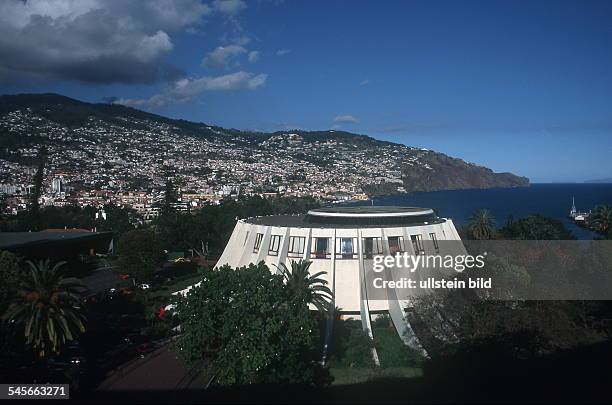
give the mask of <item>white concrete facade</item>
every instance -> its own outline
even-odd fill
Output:
[[[310,269],[312,274],[323,271],[334,296],[334,305],[345,315],[360,316],[364,329],[371,334],[370,313],[389,313],[398,332],[408,345],[421,348],[405,317],[405,311],[410,305],[410,295],[404,290],[390,293],[387,299],[368,299],[369,290],[366,278],[371,271],[375,255],[394,255],[398,250],[410,254],[460,254],[461,252],[440,252],[439,241],[461,240],[451,219],[439,218],[430,210],[411,208],[385,207],[383,212],[370,212],[365,208],[360,212],[327,209],[320,213],[315,210],[304,216],[259,217],[239,220],[219,261],[216,266],[228,265],[235,268],[262,261],[273,271],[277,271],[281,262],[291,269],[291,261],[304,259],[312,262]],[[402,219],[417,215],[429,220],[401,224]],[[337,226],[326,221],[342,221]],[[359,224],[366,218],[367,225]],[[317,222],[308,222],[309,216]],[[461,250],[462,244],[453,244]],[[401,275],[402,269],[394,274]],[[380,220],[381,226],[375,223]]]

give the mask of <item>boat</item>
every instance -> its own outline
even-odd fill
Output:
[[[583,224],[587,222],[590,215],[590,211],[588,212],[581,212],[576,209],[575,200],[574,195],[572,198],[572,205],[569,212],[569,218],[578,223],[583,223]]]

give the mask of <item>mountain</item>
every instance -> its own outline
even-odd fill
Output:
[[[248,191],[290,191],[297,194],[314,194],[322,196],[365,191],[370,194],[389,194],[406,191],[426,191],[451,189],[529,186],[529,179],[509,173],[495,173],[487,168],[436,152],[375,139],[371,137],[342,131],[307,131],[297,130],[268,133],[244,131],[165,117],[116,104],[91,104],[55,94],[22,94],[0,96],[0,170],[0,183],[28,182],[28,175],[38,147],[43,144],[48,146],[50,158],[49,173],[62,173],[72,184],[85,189],[133,189],[159,187],[170,173],[178,177],[186,188],[196,190],[229,186]]]
[[[584,182],[586,183],[598,183],[611,184],[612,182],[612,178],[605,178],[604,179],[600,179],[588,180]]]

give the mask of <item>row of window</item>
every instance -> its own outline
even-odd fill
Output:
[[[352,259],[357,258],[356,242],[356,238],[348,237],[337,237],[335,257],[341,259]],[[327,259],[331,258],[331,238],[327,237],[315,237],[310,257],[318,259]],[[364,254],[365,258],[371,258],[376,255],[383,255],[383,247],[382,238],[378,237],[367,237],[363,238]],[[300,236],[290,236],[289,241],[287,255],[289,257],[303,257],[306,243],[306,237]],[[398,253],[402,253],[406,251],[403,236],[391,236],[387,238],[390,254],[394,255]],[[274,256],[278,255],[280,248],[282,239],[282,235],[271,235],[268,251],[268,255]],[[422,235],[417,234],[415,235],[410,235],[410,240],[413,250],[416,254],[425,254]],[[255,239],[253,250],[254,254],[260,251],[264,233],[257,233]],[[429,233],[429,237],[433,244],[435,253],[439,253],[439,244],[435,233]],[[244,245],[247,241],[249,235],[248,231],[244,243]]]

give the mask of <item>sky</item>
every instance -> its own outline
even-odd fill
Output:
[[[274,131],[340,129],[441,152],[492,168],[529,177],[532,182],[569,182],[612,177],[612,1],[406,1],[154,0],[26,0],[5,0],[0,3],[0,94],[54,92],[86,101],[119,103],[163,115],[243,130]]]

